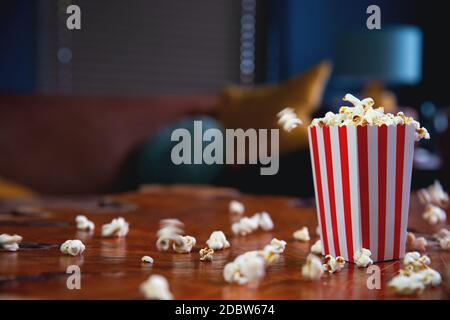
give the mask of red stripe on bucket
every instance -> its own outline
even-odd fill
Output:
[[[342,179],[342,188],[343,198],[344,216],[345,222],[346,238],[348,258],[350,262],[353,262],[354,251],[353,244],[352,221],[351,209],[350,188],[349,168],[348,149],[347,126],[343,126],[338,128],[339,138],[340,152],[340,156]]]
[[[316,127],[312,126],[310,129],[311,138],[313,155],[315,175],[317,190],[317,197],[319,205],[319,213],[321,224],[321,235],[323,242],[323,246],[325,255],[329,254],[329,249],[327,235],[327,231],[325,215],[324,208],[323,193],[322,188],[321,171],[319,157]]]
[[[395,259],[399,259],[400,255],[400,245],[401,227],[402,205],[403,182],[404,164],[405,140],[405,125],[398,125],[397,128],[396,155],[396,166],[395,189],[395,215],[394,238],[394,250],[393,254]]]
[[[378,130],[378,219],[379,217],[378,226],[378,260],[384,260],[385,252],[386,222],[386,193],[387,185],[386,187],[387,179],[387,125],[381,125]]]
[[[336,205],[334,188],[334,184],[333,163],[331,151],[330,128],[325,126],[323,129],[324,145],[325,151],[326,165],[328,185],[328,189],[330,209],[332,226],[334,247],[336,256],[340,256],[340,251],[338,231],[336,211]]]
[[[369,202],[368,169],[368,135],[367,126],[358,126],[357,129],[358,151],[359,182],[360,194],[361,227],[362,237],[362,244],[363,248],[370,249],[370,223]]]

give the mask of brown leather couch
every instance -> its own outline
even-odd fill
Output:
[[[143,98],[97,97],[50,96],[40,95],[0,95],[0,176],[26,186],[40,193],[47,194],[71,194],[107,192],[117,178],[123,163],[131,151],[166,124],[187,115],[213,113],[216,105],[215,95],[183,96],[159,96]]]

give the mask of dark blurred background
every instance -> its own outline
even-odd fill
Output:
[[[305,148],[282,154],[279,175],[271,177],[259,177],[259,167],[245,167],[231,170],[195,171],[186,179],[161,163],[169,148],[164,146],[167,129],[192,116],[215,117],[220,91],[232,84],[252,89],[265,84],[278,85],[324,60],[330,60],[335,67],[325,88],[317,114],[340,106],[339,99],[347,92],[361,93],[368,81],[375,80],[395,95],[395,106],[415,115],[431,131],[433,139],[418,146],[413,177],[413,188],[425,186],[437,178],[449,187],[448,119],[450,100],[447,76],[450,72],[450,47],[446,45],[448,29],[444,4],[421,1],[279,0],[165,0],[101,1],[3,0],[0,4],[0,180],[0,197],[36,194],[83,194],[128,190],[144,183],[209,183],[236,187],[248,192],[312,196],[309,151]],[[373,3],[381,8],[382,30],[393,30],[407,45],[410,33],[418,41],[403,53],[401,45],[395,48],[387,47],[392,39],[385,33],[375,42],[388,53],[389,57],[370,57],[383,65],[380,78],[369,72],[349,80],[344,74],[357,72],[341,59],[358,62],[365,55],[367,7]],[[68,30],[66,7],[76,3],[81,9],[81,30]],[[390,60],[407,61],[412,54],[414,61],[393,75]],[[411,68],[419,71],[410,75]]]

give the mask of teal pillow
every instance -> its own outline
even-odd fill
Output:
[[[187,129],[191,135],[191,150],[193,150],[194,130],[194,121],[198,120],[202,121],[202,133],[209,128],[216,128],[223,131],[223,127],[215,119],[205,116],[193,117],[185,118],[166,127],[157,134],[144,143],[139,149],[137,155],[137,178],[139,184],[150,183],[180,183],[207,184],[212,182],[222,170],[223,165],[191,164],[185,164],[175,165],[172,161],[171,156],[172,148],[180,142],[171,140],[172,133],[175,129],[182,128]],[[209,142],[203,142],[203,149]]]

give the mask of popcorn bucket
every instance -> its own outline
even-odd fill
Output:
[[[354,252],[364,248],[369,249],[372,253],[373,262],[399,259],[404,256],[407,229],[413,156],[415,127],[411,124],[406,125],[376,126],[311,126],[308,131],[318,218],[321,234],[323,253],[335,256],[342,256],[348,261],[353,262]]]

